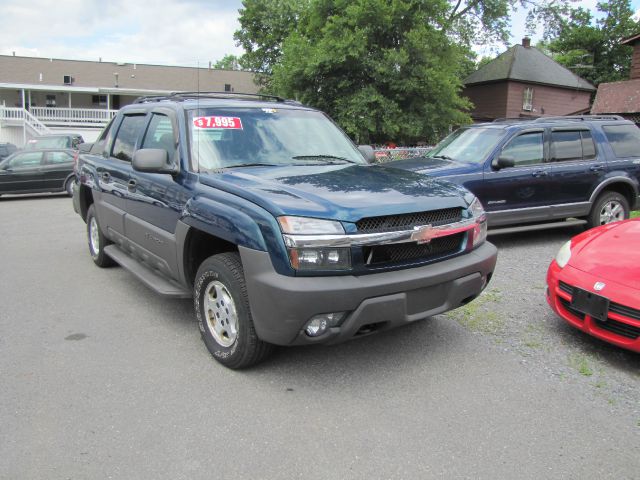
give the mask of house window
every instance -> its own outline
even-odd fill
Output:
[[[56,95],[46,95],[46,107],[56,107]]]
[[[528,87],[524,89],[523,96],[523,105],[522,109],[525,111],[532,111],[533,109],[533,88]]]
[[[231,84],[225,84],[224,89],[225,92],[230,92],[232,91]]]
[[[92,103],[93,105],[102,106],[106,106],[107,104],[107,96],[105,95],[92,95]]]

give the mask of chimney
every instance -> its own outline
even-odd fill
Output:
[[[522,40],[522,46],[525,48],[530,48],[531,44],[531,40],[530,38],[525,36]]]

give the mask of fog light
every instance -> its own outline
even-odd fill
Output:
[[[340,325],[346,314],[346,312],[334,312],[332,313],[325,313],[314,316],[307,324],[305,328],[305,332],[309,337],[316,337],[322,335],[330,328]]]

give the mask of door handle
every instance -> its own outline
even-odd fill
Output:
[[[128,190],[132,192],[136,190],[137,184],[138,183],[134,180],[129,180],[128,185]]]
[[[604,170],[604,166],[602,165],[595,165],[590,167],[590,171],[595,172],[603,171]]]
[[[548,172],[545,170],[540,170],[532,173],[532,176],[537,178],[545,176],[548,176]]]

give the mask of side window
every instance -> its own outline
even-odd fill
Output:
[[[590,130],[577,130],[575,131],[553,131],[551,135],[551,156],[554,161],[562,161],[585,160],[595,158],[595,148]]]
[[[146,115],[128,115],[123,118],[115,138],[111,155],[116,158],[126,161],[131,161],[136,145],[137,140],[139,137],[145,121]]]
[[[31,168],[35,166],[39,166],[41,164],[42,156],[42,152],[31,152],[18,155],[9,161],[9,166],[13,168]]]
[[[161,114],[153,114],[143,141],[141,148],[149,148],[162,149],[167,151],[169,160],[173,158],[176,148],[172,123],[168,116]]]
[[[69,163],[73,161],[73,155],[69,153],[65,152],[47,152],[47,164],[54,164]]]
[[[603,130],[617,158],[634,157],[640,156],[640,130],[635,125],[627,124],[622,124],[620,125],[615,125],[603,126]]]
[[[525,133],[516,137],[509,142],[503,150],[501,155],[507,157],[513,157],[515,167],[543,163],[544,158],[543,137],[543,132],[532,132],[530,133]]]

